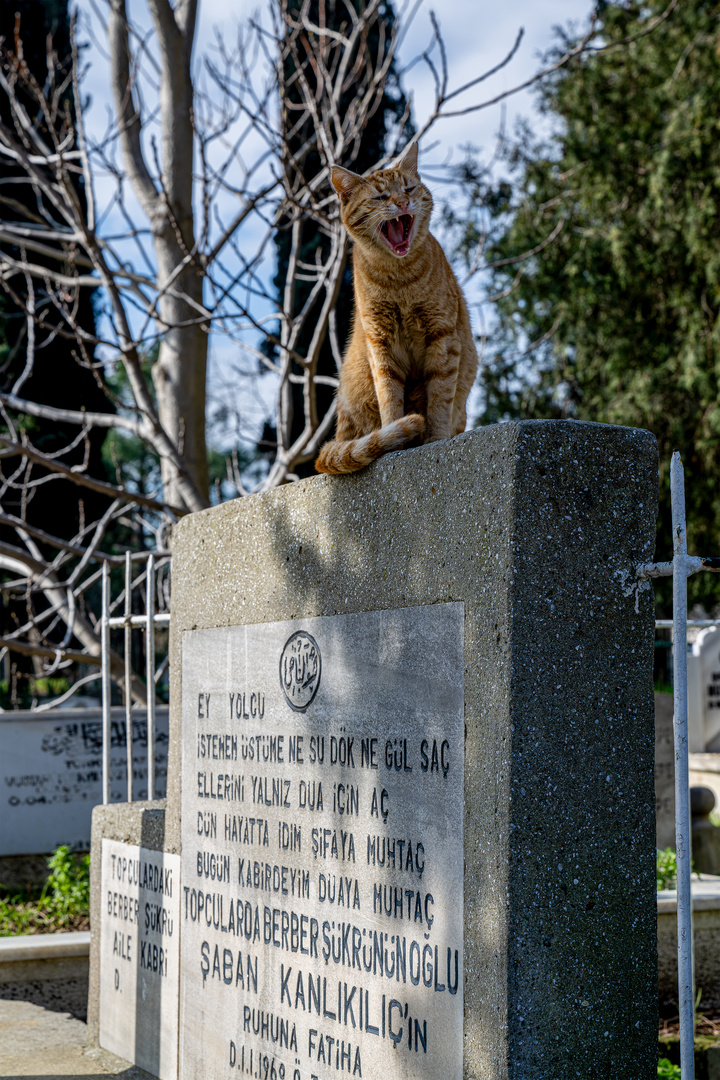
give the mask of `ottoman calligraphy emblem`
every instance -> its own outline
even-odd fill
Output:
[[[298,631],[289,638],[283,649],[280,660],[280,682],[286,701],[294,711],[303,712],[313,700],[318,690],[321,674],[321,654],[316,641],[311,635],[303,631]]]

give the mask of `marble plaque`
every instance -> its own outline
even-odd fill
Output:
[[[182,1080],[216,1080],[241,1076],[274,1080],[328,1080],[341,1074],[366,1080],[461,1079],[463,1063],[463,901],[464,705],[463,604],[439,605],[184,633],[182,649],[183,746],[180,1048]]]
[[[99,1042],[101,1046],[132,1062],[161,1080],[175,1080],[177,1073],[179,959],[180,857],[103,838],[101,880]]]

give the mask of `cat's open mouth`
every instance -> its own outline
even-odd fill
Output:
[[[387,220],[381,223],[380,232],[388,245],[395,255],[404,256],[409,250],[411,236],[414,223],[414,215],[404,214],[398,217]]]

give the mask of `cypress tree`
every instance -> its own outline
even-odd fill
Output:
[[[351,162],[339,162],[362,174],[382,158],[386,152],[389,135],[396,128],[407,109],[407,99],[402,88],[394,60],[389,69],[381,103],[366,125],[355,160]],[[311,0],[308,14],[310,21],[317,25],[320,21],[321,7],[325,26],[332,30],[345,30],[349,22],[346,4],[341,0]],[[345,270],[336,306],[338,341],[343,349],[349,335],[353,300],[352,269],[348,263]],[[275,235],[277,267],[273,285],[280,297],[286,279],[291,243],[291,234],[286,222],[281,224]],[[330,245],[311,220],[302,226],[301,260],[313,265],[318,249],[325,257]],[[291,435],[294,440],[301,432],[304,426],[302,388],[293,383],[293,419]],[[288,151],[295,155],[312,134],[312,119],[308,120],[287,138]],[[322,347],[316,374],[335,376],[337,371],[329,340]],[[384,28],[386,43],[394,28],[396,17],[391,3],[387,0],[377,9]],[[321,169],[321,155],[315,149],[304,159],[303,170],[306,177],[315,176]],[[311,283],[299,280],[294,299],[294,311],[301,311],[312,288]],[[332,404],[333,390],[321,384],[318,388],[318,412],[321,417]],[[369,51],[374,55],[379,48],[380,24],[377,20],[372,24],[368,40]],[[291,102],[301,104],[300,86],[290,79],[291,71],[285,72]],[[305,333],[300,336],[297,352],[304,354],[309,344],[313,323],[310,317]],[[266,424],[259,448],[261,453],[275,436],[274,429]],[[347,86],[340,100],[339,113],[343,114],[352,98],[353,86]],[[307,462],[295,471],[301,476],[314,475],[313,462]],[[284,123],[287,128],[294,123],[297,113],[283,110]],[[303,6],[298,0],[291,0],[290,14],[297,15]],[[408,141],[414,132],[411,120],[405,122],[404,135]],[[362,12],[366,0],[352,0],[356,11]],[[300,374],[299,366],[293,364],[293,374]]]
[[[75,410],[112,411],[112,407],[89,368],[82,366],[73,341],[59,334],[52,338],[49,331],[37,326],[34,369],[19,391],[20,396],[32,401]],[[22,43],[23,59],[41,86],[47,78],[47,51],[50,38],[63,72],[70,64],[70,26],[67,0],[15,0],[0,7],[0,31],[6,48],[15,51],[17,30]],[[26,508],[28,522],[67,540],[77,533],[82,517],[89,523],[101,515],[107,505],[107,498],[60,479],[35,487]],[[22,309],[14,305],[9,295],[0,293],[0,382],[3,392],[9,392],[25,368],[27,353],[26,317]],[[78,435],[77,426],[24,417],[17,422],[40,451],[53,454]],[[0,157],[0,217],[9,221],[21,216],[12,204],[14,200],[32,209],[33,194],[29,185],[1,183],[19,172],[12,160],[4,156]],[[88,473],[99,478],[106,478],[101,455],[104,431],[89,432]],[[92,293],[86,289],[81,292],[77,322],[92,334],[95,327]],[[80,445],[61,459],[65,465],[82,464],[86,447]],[[21,495],[19,490],[2,500],[7,511],[19,515]],[[11,104],[5,95],[0,95],[0,115],[4,123],[12,128]],[[23,276],[17,275],[10,282],[15,293],[27,300],[27,291]],[[63,326],[59,318],[54,318],[51,304],[43,306],[48,323]],[[56,266],[57,262],[34,252],[31,261]],[[38,308],[44,287],[42,280],[35,279]],[[76,180],[79,197],[84,198],[82,177]],[[33,478],[45,475],[41,466],[33,467]],[[37,113],[29,98],[25,102],[33,116]],[[11,535],[4,530],[6,538],[12,543]],[[11,254],[19,259],[19,248]]]
[[[75,410],[112,411],[112,406],[89,369],[81,364],[73,340],[36,325],[36,346],[32,371],[17,393],[29,401]],[[47,52],[51,46],[58,58],[57,82],[61,82],[70,65],[71,44],[68,0],[18,0],[0,5],[0,31],[4,49],[15,54],[21,50],[24,63],[41,87],[47,81]],[[59,538],[68,540],[75,536],[83,523],[89,524],[101,516],[109,504],[107,497],[79,487],[64,479],[55,479],[26,489],[8,490],[3,498],[3,510]],[[0,389],[8,394],[25,369],[27,358],[27,320],[23,309],[6,293],[0,292]],[[38,208],[30,185],[7,182],[21,173],[11,158],[0,156],[0,217],[6,221],[29,221]],[[14,416],[16,428],[25,432],[33,445],[43,453],[52,454],[67,446],[78,434],[78,426],[26,416]],[[106,473],[102,458],[103,430],[90,431],[86,440],[60,459],[69,467],[86,461],[88,474],[104,480]],[[0,617],[0,632],[5,633],[27,620],[26,597],[5,592]],[[2,703],[29,705],[30,695],[24,677],[34,669],[30,658],[12,654],[15,690]],[[48,325],[66,328],[50,303],[43,300],[44,281],[34,279],[36,308]],[[76,318],[80,326],[92,334],[95,327],[92,293],[86,289],[81,292]],[[0,118],[13,130],[11,104],[6,95],[0,93]],[[17,93],[32,117],[42,123],[36,102],[19,87]],[[23,276],[18,273],[10,281],[13,290],[25,303],[29,294]],[[11,526],[0,526],[0,539],[17,547],[19,537]],[[57,261],[33,251],[32,262],[58,267]],[[36,541],[44,556],[51,560],[58,552],[53,546]],[[10,458],[2,467],[6,477],[16,469],[21,458]],[[40,465],[33,465],[31,480],[39,480],[49,472]],[[38,612],[46,605],[41,591],[33,596],[33,607]],[[60,624],[50,634],[50,639],[59,641],[64,635],[65,625]],[[84,200],[83,180],[76,179],[77,194]],[[9,254],[18,259],[22,252],[15,247]],[[73,109],[71,90],[67,90],[68,106]],[[7,435],[7,429],[0,419],[0,431]],[[28,207],[28,217],[16,204]]]

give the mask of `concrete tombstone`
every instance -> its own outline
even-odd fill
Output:
[[[653,557],[657,491],[657,449],[649,432],[572,422],[504,424],[382,459],[360,475],[316,478],[192,515],[179,523],[174,537],[170,755],[165,844],[182,852],[179,1075],[184,1080],[225,1080],[246,1075],[308,1080],[342,1074],[392,1080],[481,1077],[493,1080],[592,1078],[607,1074],[650,1080],[656,1076],[657,1036],[652,589],[635,581],[635,566]]]

